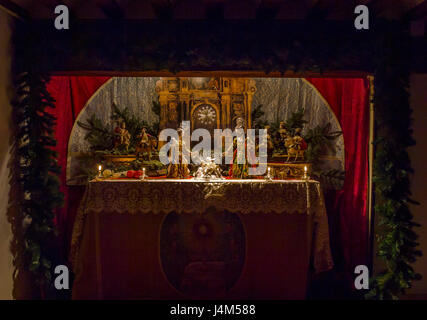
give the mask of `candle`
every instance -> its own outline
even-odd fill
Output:
[[[271,169],[272,168],[268,167],[267,172],[267,174],[265,178],[268,180],[271,180]]]
[[[102,177],[102,166],[100,165],[98,165],[98,177]]]
[[[142,174],[141,179],[145,179],[146,173],[146,169],[145,166],[142,170]]]
[[[307,179],[308,178],[307,173],[307,166],[304,166],[304,179]]]

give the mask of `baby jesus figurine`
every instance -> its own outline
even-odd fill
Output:
[[[219,167],[215,162],[214,158],[209,157],[201,161],[201,164],[196,173],[195,176],[196,179],[207,179],[205,180],[214,179],[224,179],[222,176],[221,171]]]

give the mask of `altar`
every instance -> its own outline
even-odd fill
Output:
[[[73,233],[70,258],[75,274],[73,299],[201,299],[305,299],[310,274],[323,272],[332,268],[333,264],[330,251],[328,222],[320,184],[313,180],[271,180],[259,179],[202,181],[191,179],[164,179],[90,181],[77,215]]]

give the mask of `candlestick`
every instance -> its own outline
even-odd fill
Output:
[[[306,179],[308,179],[307,170],[308,170],[307,166],[304,166],[304,174],[303,178]]]
[[[269,166],[267,169],[267,173],[266,178],[267,180],[271,180],[272,179],[271,174],[271,169]]]
[[[142,174],[140,178],[142,180],[144,180],[146,175],[146,170],[145,166],[142,170]]]
[[[98,167],[98,177],[102,177],[102,167],[100,164]]]

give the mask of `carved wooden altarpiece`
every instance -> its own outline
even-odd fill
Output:
[[[159,96],[159,101],[161,106],[160,119],[160,129],[169,128],[177,128],[182,121],[190,121],[192,130],[199,128],[205,128],[213,134],[213,129],[223,129],[227,128],[234,129],[236,120],[239,116],[245,120],[246,129],[251,127],[251,108],[253,95],[256,91],[255,80],[247,78],[208,77],[186,77],[176,78],[168,77],[162,78],[156,83],[156,91]]]

